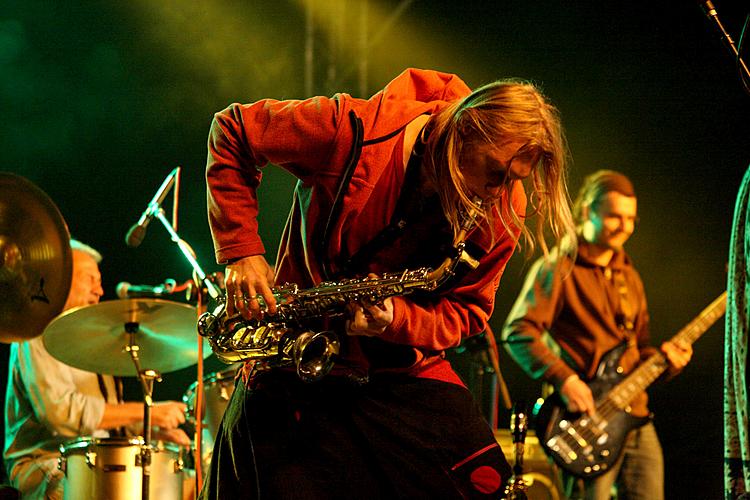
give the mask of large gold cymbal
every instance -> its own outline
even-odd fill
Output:
[[[130,354],[126,348],[129,344],[128,330],[134,331],[134,343],[138,345],[138,355],[142,369],[150,369],[165,373],[185,368],[197,363],[198,357],[196,308],[187,304],[158,299],[139,298],[105,301],[97,304],[70,309],[54,319],[44,331],[43,340],[46,349],[56,358],[66,364],[86,371],[119,376],[137,376],[136,370]],[[212,351],[204,340],[203,356],[207,357]]]
[[[0,343],[28,340],[41,334],[52,319],[62,311],[68,295],[72,276],[72,262],[69,233],[63,218],[52,200],[39,188],[24,178],[13,174],[0,172]]]

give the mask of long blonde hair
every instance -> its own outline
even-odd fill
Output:
[[[519,228],[531,252],[537,241],[546,255],[548,250],[544,235],[545,222],[557,240],[570,246],[576,243],[567,185],[568,150],[557,110],[532,83],[515,79],[501,80],[482,86],[463,99],[452,104],[431,118],[425,161],[428,167],[426,172],[438,192],[444,212],[456,232],[460,226],[461,214],[472,205],[471,197],[460,168],[461,151],[470,144],[481,143],[500,146],[514,140],[524,144],[523,149],[540,159],[531,174],[532,191],[529,198],[532,211],[538,215],[533,233],[522,223],[527,214],[517,214],[510,204],[513,183],[521,181],[507,179],[505,201],[498,208],[502,222],[509,234],[515,234],[511,226]],[[492,217],[492,207],[484,207],[482,216]]]

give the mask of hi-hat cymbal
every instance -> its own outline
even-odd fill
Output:
[[[72,275],[72,262],[69,233],[60,212],[48,196],[31,182],[17,175],[0,172],[0,342],[10,342],[27,340],[42,334],[48,323],[63,310],[69,291]]]
[[[132,299],[105,301],[98,304],[70,309],[54,319],[44,331],[43,340],[46,349],[56,358],[66,364],[86,371],[119,376],[136,376],[137,372],[130,354],[126,349],[129,343],[128,328],[135,331],[134,341],[137,345],[141,369],[150,369],[165,373],[185,368],[198,362],[198,349],[196,328],[197,318],[195,307],[181,303],[157,299]],[[211,349],[204,340],[203,352],[204,358],[211,354]]]

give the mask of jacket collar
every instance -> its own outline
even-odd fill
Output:
[[[594,245],[585,241],[579,237],[578,244],[577,263],[589,267],[602,267],[594,262],[591,256]],[[624,250],[615,251],[615,252],[608,266],[613,269],[621,269],[630,266],[630,258]]]

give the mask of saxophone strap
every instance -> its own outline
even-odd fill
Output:
[[[321,264],[323,276],[327,281],[332,279],[333,272],[328,263],[326,257],[329,246],[330,234],[335,221],[340,217],[344,196],[348,192],[348,188],[355,170],[358,166],[362,148],[389,140],[401,133],[406,128],[406,124],[382,136],[366,140],[364,138],[364,126],[362,121],[353,110],[349,110],[349,117],[353,135],[352,145],[346,165],[329,213],[324,225],[318,248],[322,260]],[[425,144],[422,134],[426,138],[429,132],[426,124],[413,149],[412,156],[415,152],[421,157],[425,148]],[[338,260],[347,260],[343,258]]]
[[[415,144],[409,159],[399,197],[389,223],[376,236],[359,248],[357,252],[347,260],[343,267],[344,272],[353,275],[363,272],[377,254],[395,242],[398,238],[402,237],[413,220],[418,219],[424,207],[422,201],[419,196],[412,196],[419,191],[420,173],[425,145],[420,136]],[[412,210],[416,200],[421,205],[418,210]]]

